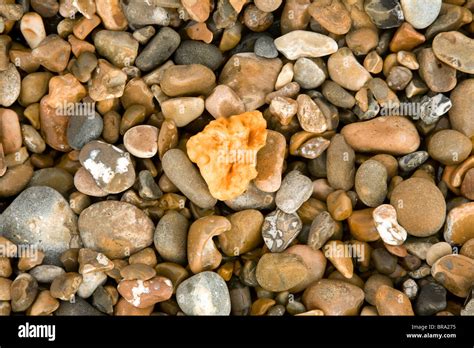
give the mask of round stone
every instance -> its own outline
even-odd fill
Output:
[[[474,74],[474,40],[456,31],[449,32],[443,32],[438,34],[433,41],[433,51],[438,59],[452,67],[462,72],[469,74]]]
[[[266,35],[264,35],[260,37],[255,41],[254,51],[256,55],[265,58],[274,58],[278,57],[278,51],[275,46],[274,41],[272,38]]]
[[[364,204],[370,207],[376,207],[383,203],[387,194],[387,170],[383,164],[375,160],[368,160],[361,165],[357,171],[355,178],[355,188],[359,197]]]
[[[364,293],[360,288],[345,281],[329,279],[322,279],[308,287],[303,294],[303,302],[307,310],[318,309],[323,311],[325,315],[350,316],[358,315],[360,309],[364,301]]]
[[[298,82],[302,88],[307,89],[314,89],[320,86],[325,80],[327,76],[327,70],[324,61],[320,58],[304,58],[304,57],[297,60],[294,65],[294,81]]]
[[[419,0],[415,1],[407,0],[401,0],[401,4],[404,16],[406,21],[411,24],[414,28],[419,29],[423,29],[427,27],[434,22],[440,13],[442,2],[442,0]]]
[[[274,42],[277,50],[290,60],[295,60],[304,57],[313,57],[313,58],[326,56],[337,51],[338,47],[337,43],[332,38],[318,33],[300,30],[294,30],[289,33],[279,37]]]
[[[17,100],[20,95],[21,87],[21,78],[19,73],[14,64],[10,63],[5,71],[0,71],[0,105],[6,107],[10,106]]]
[[[76,216],[70,208],[67,202],[60,193],[51,188],[42,186],[28,188],[21,193],[16,198],[3,213],[0,222],[0,230],[3,236],[17,244],[28,244],[40,248],[45,254],[45,263],[59,264],[59,257],[62,252],[68,249],[73,245],[78,245],[79,241],[77,230]]]
[[[102,253],[111,258],[122,258],[130,255],[152,244],[154,227],[153,223],[145,213],[131,204],[123,202],[113,201],[104,201],[92,205],[83,211],[79,217],[78,224],[81,237],[85,247],[89,248]]]
[[[169,67],[164,72],[160,84],[162,91],[167,95],[171,97],[187,95],[202,95],[200,94],[209,95],[215,86],[216,77],[212,70],[207,67],[207,66],[199,64],[190,64],[188,65],[177,65]]]
[[[445,129],[435,133],[429,140],[428,145],[428,152],[431,157],[445,165],[454,165],[463,162],[471,153],[473,145],[470,139],[462,133],[458,131],[450,129]]]
[[[422,178],[412,178],[402,182],[396,186],[392,193],[390,200],[390,204],[395,207],[399,223],[404,227],[409,234],[418,237],[424,237],[433,235],[440,230],[444,223],[446,215],[446,205],[444,197],[438,188],[431,182]]]
[[[181,214],[176,211],[170,210],[161,218],[156,227],[154,235],[154,244],[159,254],[164,260],[180,264],[186,264],[187,260],[186,254],[187,242],[187,235],[189,224],[188,220]]]
[[[376,292],[375,301],[378,313],[383,316],[413,316],[414,314],[411,302],[409,298],[402,292],[386,285],[382,285]]]
[[[365,299],[369,304],[374,305],[376,304],[376,294],[379,288],[384,285],[389,287],[393,287],[393,283],[391,279],[387,276],[382,274],[377,274],[377,273],[370,276],[365,283],[364,287]]]
[[[275,292],[286,291],[298,285],[306,279],[309,271],[301,256],[288,253],[267,253],[262,256],[257,264],[256,273],[256,277],[259,285],[266,290]]]
[[[439,259],[444,256],[451,254],[453,252],[452,248],[450,244],[445,242],[441,242],[434,244],[429,248],[427,253],[426,256],[426,262],[431,266]]]
[[[328,70],[330,78],[335,82],[344,88],[354,91],[360,90],[371,78],[370,74],[357,60],[350,49],[346,47],[343,47],[329,57],[328,64]],[[351,75],[350,79],[346,78]]]
[[[158,151],[158,128],[148,125],[139,125],[129,129],[124,135],[123,139],[125,148],[134,156],[140,158],[150,158],[156,155]]]
[[[22,273],[15,278],[11,285],[11,306],[13,312],[22,312],[28,309],[33,303],[36,297],[38,290],[38,283],[31,275],[26,273]]]
[[[231,303],[229,290],[224,280],[216,273],[207,271],[195,275],[182,282],[177,289],[176,296],[179,307],[186,315],[229,315],[231,311]]]
[[[67,133],[67,137],[68,143],[73,149],[77,150],[81,150],[83,146],[93,140],[97,139],[101,136],[103,129],[103,119],[99,114],[94,112],[92,115],[74,115],[74,117],[71,117],[68,124]]]
[[[310,198],[313,190],[312,180],[299,172],[300,171],[295,170],[287,174],[283,180],[279,190],[276,195],[275,202],[279,209],[288,214],[291,214],[295,212],[300,208],[302,204]]]

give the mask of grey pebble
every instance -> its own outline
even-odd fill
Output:
[[[75,115],[72,117],[70,119],[67,130],[67,139],[69,144],[73,149],[78,150],[82,149],[82,147],[90,141],[98,139],[101,135],[103,130],[103,119],[99,114],[95,112],[94,115]]]
[[[169,27],[163,27],[158,32],[148,43],[147,45],[138,56],[135,63],[138,68],[143,71],[149,71],[157,67],[162,64],[173,54],[180,44],[181,40],[179,34]]]
[[[277,193],[275,200],[277,207],[287,214],[291,214],[295,212],[300,208],[302,204],[310,198],[313,190],[312,180],[308,177],[302,174],[298,170],[293,170],[285,176]]]
[[[399,158],[399,167],[404,171],[411,171],[417,168],[425,162],[426,162],[429,157],[429,155],[427,151],[418,151],[411,153]]]
[[[156,227],[154,234],[154,243],[155,247],[162,258],[167,261],[185,265],[187,262],[187,236],[189,223],[186,217],[176,211],[170,210],[161,218]]]
[[[214,45],[192,40],[184,40],[179,46],[176,51],[174,56],[174,60],[176,64],[184,65],[193,64],[200,64],[206,66],[212,70],[215,70],[220,67],[224,60],[224,58],[221,51]]]
[[[255,42],[254,49],[255,54],[258,56],[266,58],[274,58],[278,57],[278,51],[275,46],[273,38],[270,37],[266,35],[262,35],[262,36],[258,38]]]

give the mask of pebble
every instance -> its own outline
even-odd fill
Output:
[[[327,80],[322,86],[322,92],[325,97],[333,104],[339,107],[347,109],[351,109],[355,104],[355,98],[347,91],[339,85],[333,81]]]
[[[17,100],[20,95],[21,87],[21,78],[19,73],[14,64],[10,63],[5,71],[0,71],[0,105],[5,107],[9,107]]]
[[[453,105],[449,112],[449,119],[453,129],[458,131],[470,138],[474,135],[474,124],[473,107],[470,101],[472,101],[474,97],[474,79],[468,79],[459,83],[453,91],[450,96]]]
[[[136,176],[129,153],[123,151],[119,148],[101,141],[91,141],[82,147],[79,157],[81,164],[92,176],[99,187],[109,193],[117,193],[122,192],[129,188],[134,184]]]
[[[254,32],[262,32],[267,30],[273,23],[273,15],[274,14],[262,11],[257,7],[253,4],[249,4],[251,5],[246,6],[243,12],[242,20],[245,25],[249,29]]]
[[[414,316],[412,305],[409,298],[402,292],[391,287],[384,285],[379,287],[376,293],[375,300],[378,313],[383,316]]]
[[[274,201],[275,199],[275,194],[273,193],[265,192],[258,189],[253,182],[250,182],[248,186],[246,191],[242,194],[232,199],[224,201],[227,206],[236,211],[240,211],[246,209],[274,209],[275,205]]]
[[[341,1],[337,0],[338,1],[323,1],[312,3],[308,8],[308,13],[325,29],[331,33],[338,35],[343,35],[349,32],[352,23],[349,11],[347,10],[345,6]]]
[[[376,294],[379,288],[383,286],[393,287],[393,283],[391,279],[386,275],[375,273],[368,278],[365,283],[363,288],[365,295],[365,299],[369,304],[374,305],[376,304]]]
[[[406,230],[411,235],[418,237],[425,237],[433,235],[440,230],[444,223],[446,215],[446,204],[443,196],[437,187],[428,180],[421,178],[412,178],[402,182],[396,186],[391,195],[390,204],[396,208],[398,221]]]
[[[178,98],[169,99],[161,103],[162,112],[165,118],[174,121],[177,127],[183,127],[187,125],[203,114],[205,108],[205,104],[203,99],[198,97],[180,97]]]
[[[253,53],[239,53],[232,56],[225,65],[222,70],[219,79],[219,83],[227,85],[237,93],[243,102],[247,111],[254,110],[265,104],[265,98],[268,93],[273,92],[277,77],[282,67],[282,62],[279,58],[269,59],[259,57]]]
[[[320,86],[325,80],[327,76],[327,70],[324,61],[320,58],[307,58],[303,57],[298,59],[297,59],[294,65],[294,81],[298,83],[302,88],[307,89],[314,89]]]
[[[1,277],[3,278],[0,278],[0,301],[10,301],[11,299],[11,286],[12,280],[5,278]]]
[[[22,312],[27,310],[31,306],[35,299],[37,295],[38,291],[38,283],[31,275],[26,273],[21,273],[23,274],[18,275],[12,283],[10,288],[11,294],[11,308],[13,312]]]
[[[398,52],[403,50],[406,51],[410,51],[426,41],[426,39],[424,35],[416,31],[410,23],[404,22],[396,31],[390,43],[390,50],[394,52]]]
[[[54,298],[60,299],[64,301],[70,301],[74,299],[78,289],[82,282],[83,277],[79,274],[74,272],[69,272],[60,275],[52,281],[50,289],[51,295]]]
[[[31,270],[30,269],[29,274],[33,276],[39,283],[50,284],[56,278],[61,275],[65,273],[64,269],[58,266],[52,265],[38,265]]]
[[[216,119],[223,117],[229,117],[233,115],[237,115],[245,112],[245,105],[237,94],[231,88],[226,85],[218,85],[206,99],[205,102],[205,107],[208,112]]]
[[[415,280],[414,280],[410,278],[403,282],[403,291],[407,297],[411,300],[413,300],[417,297],[419,288],[418,285]]]
[[[419,294],[416,300],[414,308],[417,315],[424,316],[428,316],[433,315],[445,309],[447,305],[446,296],[447,293],[445,287],[433,282],[429,282],[422,286],[420,290]]]
[[[460,205],[450,210],[447,216],[446,221],[444,233],[444,238],[448,243],[461,245],[465,243],[470,239],[474,238],[474,224],[473,220],[474,216],[474,202],[469,202]]]
[[[60,304],[58,300],[52,297],[49,290],[42,290],[38,295],[36,299],[27,312],[27,315],[34,316],[46,316],[50,315],[58,309]]]
[[[200,95],[202,94],[207,95],[212,91],[215,86],[215,76],[212,70],[203,65],[197,64],[191,64],[189,65],[176,65],[170,67],[164,71],[160,85],[165,94],[171,97],[187,95]]]
[[[357,315],[364,301],[364,292],[356,286],[343,281],[337,280],[322,279],[308,287],[303,294],[303,302],[306,308],[310,310],[315,309],[319,309],[323,311],[324,315],[351,316]]]
[[[426,255],[426,262],[431,266],[439,259],[444,256],[452,254],[452,249],[450,244],[445,242],[438,242],[440,243],[433,244],[429,249]]]
[[[404,171],[411,171],[417,168],[421,165],[428,160],[429,156],[428,152],[424,151],[418,151],[414,152],[399,158],[399,168]]]
[[[187,260],[186,253],[187,239],[187,235],[189,223],[185,217],[176,211],[170,210],[161,218],[156,227],[154,235],[154,244],[159,254],[164,260],[181,264],[185,264]]]
[[[211,1],[207,0],[202,1],[184,0],[181,3],[189,15],[194,21],[201,22],[205,22],[208,18],[210,14],[212,8]]]
[[[437,260],[433,265],[431,269],[431,274],[435,279],[439,283],[450,292],[456,296],[464,298],[468,296],[474,280],[474,260],[462,255],[446,255]]]
[[[350,49],[346,47],[343,47],[329,57],[328,62],[328,70],[330,78],[335,82],[344,88],[354,91],[360,90],[371,78],[370,74],[357,60]],[[351,76],[351,79],[347,79],[347,76]]]
[[[430,157],[440,162],[445,165],[454,165],[463,162],[471,153],[473,145],[470,139],[462,133],[452,129],[445,129],[437,132],[429,139],[428,146],[428,152]]]
[[[205,66],[214,71],[219,68],[224,61],[223,53],[214,45],[192,40],[186,40],[181,42],[174,55],[174,60],[176,64],[184,65],[193,64],[200,64]]]
[[[288,290],[295,293],[302,291],[308,287],[312,283],[319,280],[323,277],[326,267],[327,262],[325,257],[323,253],[318,250],[314,250],[310,247],[305,245],[293,245],[284,252],[288,253],[298,255],[302,258],[308,270],[306,279],[296,286]]]
[[[3,213],[0,224],[3,231],[3,236],[9,239],[14,243],[25,243],[38,245],[45,253],[45,262],[50,263],[58,264],[60,253],[67,249],[70,245],[78,242],[76,222],[76,217],[70,208],[66,200],[56,191],[48,187],[39,186],[25,189],[10,205]]]
[[[31,53],[33,58],[45,68],[53,72],[59,73],[65,70],[67,66],[69,59],[71,48],[70,44],[57,35],[55,34],[51,34],[41,41],[41,42],[37,47],[33,49]]]
[[[135,61],[137,57],[139,44],[138,41],[133,38],[132,34],[126,32],[107,30],[101,30],[94,35],[94,44],[99,54],[104,57],[115,66],[121,68],[134,65]]]
[[[313,188],[311,179],[301,174],[300,172],[295,170],[287,174],[283,180],[279,190],[276,195],[275,202],[279,209],[288,214],[292,214],[298,210],[304,202],[310,198],[312,193]]]
[[[474,60],[473,56],[474,50],[474,40],[466,36],[459,32],[453,31],[449,32],[444,32],[437,34],[433,41],[433,51],[437,58],[446,64],[462,72],[470,74],[474,74]]]
[[[452,103],[450,99],[442,94],[438,94],[431,98],[427,96],[423,96],[421,100],[420,111],[420,117],[423,121],[425,123],[429,125],[436,123],[439,119],[451,109]]]
[[[79,273],[83,275],[88,273],[97,272],[107,271],[114,268],[114,264],[103,254],[87,248],[83,248],[79,250],[77,262],[79,263]]]
[[[332,38],[318,33],[300,30],[295,30],[275,39],[274,43],[278,51],[284,55],[288,60],[295,60],[304,57],[314,57],[312,58],[327,56],[337,51],[338,47],[336,42]]]
[[[170,280],[164,277],[157,276],[148,280],[122,280],[118,285],[117,290],[129,303],[138,308],[146,308],[152,306],[157,303],[165,301],[171,298],[173,290],[173,286]]]
[[[163,169],[168,178],[179,188],[179,190],[195,204],[202,208],[212,208],[216,203],[216,199],[212,197],[206,184],[199,172],[192,164],[191,162],[184,152],[178,149],[171,149],[166,152],[162,160]]]
[[[299,234],[302,228],[302,221],[296,213],[286,213],[278,208],[277,210],[267,215],[264,220],[261,231],[263,239],[267,247],[273,252],[280,252],[285,250],[288,246]]]
[[[229,289],[230,299],[231,303],[232,315],[241,316],[246,316],[250,314],[251,303],[251,299],[250,288],[244,285],[236,278],[232,278],[229,284]]]
[[[332,139],[327,151],[326,168],[327,166],[327,178],[330,185],[333,189],[349,190],[354,186],[355,174],[355,154],[352,146],[348,144],[346,136],[337,133]]]
[[[405,118],[400,116],[389,116],[376,118],[368,121],[354,123],[344,126],[341,132],[347,142],[355,151],[360,152],[382,153],[396,155],[404,155],[417,150],[420,144],[420,138],[416,129],[412,122]],[[363,138],[359,134],[364,134]],[[387,133],[392,136],[387,137]]]
[[[298,285],[305,280],[309,271],[301,256],[288,253],[267,253],[262,256],[257,264],[256,273],[257,280],[259,285],[266,290],[275,292],[286,291]]]
[[[123,11],[130,25],[138,27],[148,25],[159,25],[165,27],[170,24],[170,15],[166,9],[157,5],[153,2],[145,2],[138,0],[129,0],[127,1],[120,1]]]
[[[34,49],[39,45],[42,40],[46,38],[46,34],[43,21],[41,17],[38,13],[33,12],[25,13],[21,19],[20,25],[20,29],[23,36],[27,42],[30,48]]]
[[[397,264],[397,258],[393,255],[389,253],[386,249],[382,248],[378,248],[373,250],[371,256],[371,260],[373,264],[377,271],[383,274],[389,275],[395,271]]]
[[[281,187],[283,165],[285,157],[286,145],[286,141],[283,135],[275,131],[269,130],[267,132],[267,137],[265,146],[257,152],[257,162],[256,169],[258,174],[254,181],[256,187],[266,192],[275,192]]]
[[[308,237],[307,244],[315,250],[319,249],[334,235],[340,230],[340,226],[331,216],[328,211],[323,211],[316,216],[311,224]]]
[[[262,244],[262,227],[264,220],[262,213],[257,210],[249,209],[232,214],[227,217],[231,224],[231,229],[223,233],[218,236],[219,244],[222,251],[228,256],[237,256],[253,250],[257,247]]]
[[[426,28],[435,21],[439,14],[441,9],[442,1],[440,0],[425,0],[419,1],[401,0],[401,4],[404,16],[406,21],[411,24],[414,28],[418,29],[422,29]]]
[[[22,136],[21,127],[19,121],[19,117],[15,111],[8,109],[0,108],[0,139],[4,154],[7,155],[19,151],[22,145]]]
[[[455,69],[439,60],[434,53],[433,48],[425,48],[418,52],[417,57],[420,67],[419,72],[420,76],[432,92],[442,93],[450,91],[454,89],[457,83],[456,73],[456,69]]]
[[[97,102],[121,97],[124,91],[127,78],[127,74],[120,69],[115,67],[103,59],[99,59],[97,67],[92,74],[92,79],[88,83],[90,98]]]
[[[228,288],[224,280],[217,274],[213,272],[202,272],[191,277],[181,283],[177,289],[176,296],[180,309],[187,315],[229,315],[231,311],[231,300]]]
[[[474,259],[474,238],[472,238],[470,239],[464,243],[460,251],[460,254],[471,258]]]
[[[97,316],[104,315],[96,309],[85,300],[79,297],[75,297],[74,301],[60,301],[60,305],[58,309],[54,312],[55,316]]]
[[[103,129],[103,120],[101,116],[96,113],[92,115],[76,115],[69,120],[67,131],[67,137],[68,143],[73,149],[78,150],[82,149],[82,147],[91,141],[99,138],[102,133]]]
[[[322,133],[327,130],[328,126],[325,116],[318,105],[308,95],[304,94],[300,94],[297,98],[298,107],[297,114],[299,122],[301,126],[305,131],[313,133]]]
[[[369,0],[364,3],[364,9],[372,21],[378,28],[383,29],[387,29],[391,28],[398,27],[403,23],[404,19],[404,13],[400,4],[398,0]]]
[[[377,207],[372,213],[376,228],[381,238],[386,244],[391,245],[402,245],[405,241],[407,237],[407,233],[405,229],[401,226],[399,224],[397,220],[397,214],[396,210],[392,205],[386,204],[382,204]]]
[[[260,57],[267,58],[274,58],[278,57],[278,51],[275,46],[273,38],[270,37],[266,35],[264,35],[260,37],[255,41],[254,50],[255,54]]]
[[[163,27],[158,32],[148,43],[138,56],[136,59],[135,64],[141,71],[149,71],[159,66],[169,59],[170,57],[178,47],[181,41],[179,34],[169,27]],[[152,24],[151,22],[146,24]]]
[[[99,286],[104,285],[107,279],[107,275],[103,272],[97,272],[93,272],[87,273],[82,275],[82,281],[77,291],[78,296],[83,298],[87,298],[91,297],[94,292]]]
[[[352,258],[347,255],[346,248],[346,244],[338,240],[331,240],[326,243],[324,247],[324,254],[327,258],[340,273],[344,277],[348,279],[353,277],[353,265]]]
[[[357,171],[355,178],[355,188],[358,196],[364,204],[370,207],[376,207],[383,203],[387,194],[387,170],[383,164],[374,160],[368,160],[361,165]]]
[[[100,17],[105,28],[109,30],[123,30],[127,28],[128,22],[126,18],[119,0],[103,0],[105,1],[96,2],[96,11],[98,16]]]
[[[78,221],[78,225],[81,237],[85,247],[102,253],[110,258],[122,258],[130,255],[152,244],[154,226],[152,221],[146,216],[144,212],[129,203],[114,201],[104,201],[92,205],[86,209],[81,213]]]
[[[158,130],[156,127],[147,125],[139,125],[129,129],[124,135],[123,139],[125,148],[134,156],[140,158],[151,158],[157,154],[158,150]]]

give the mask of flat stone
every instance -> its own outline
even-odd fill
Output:
[[[274,43],[278,51],[290,60],[295,60],[304,57],[313,57],[313,58],[326,56],[338,51],[337,43],[332,38],[318,33],[300,30],[294,30],[289,33],[279,37],[280,38],[275,39]]]
[[[148,125],[139,125],[129,129],[124,135],[123,139],[125,148],[134,156],[140,158],[151,158],[157,154],[158,150],[158,128]]]
[[[175,211],[170,210],[161,218],[156,227],[154,234],[154,244],[160,256],[166,261],[172,262],[180,264],[185,264],[187,261],[186,253],[187,247],[187,235],[189,224],[187,218]]]
[[[173,120],[177,127],[183,127],[187,125],[196,119],[201,116],[204,111],[205,107],[205,103],[203,99],[199,97],[180,97],[176,98],[168,99],[160,104],[161,106],[163,114],[166,119]]]
[[[267,192],[261,190],[257,188],[252,181],[248,186],[246,191],[242,194],[230,200],[223,201],[227,206],[236,211],[247,209],[274,209],[275,205],[275,193]]]
[[[139,209],[129,203],[114,201],[104,201],[92,205],[83,211],[80,216],[78,222],[80,234],[85,247],[102,253],[110,258],[122,258],[130,255],[152,244],[154,226],[152,221]]]
[[[328,64],[328,70],[330,78],[344,88],[354,91],[360,90],[371,78],[370,73],[358,62],[350,49],[346,47],[340,49],[329,57]],[[347,76],[351,76],[351,79],[347,79]]]
[[[281,186],[276,195],[275,203],[284,212],[290,214],[296,212],[303,203],[311,196],[313,187],[311,179],[303,175],[298,171],[294,170],[287,174],[283,180]]]
[[[456,69],[444,63],[437,58],[432,48],[425,48],[418,52],[417,57],[420,67],[419,74],[429,88],[434,92],[439,92],[441,93],[450,91],[455,87],[457,82],[456,73]]]
[[[133,37],[130,33],[121,31],[101,30],[94,35],[94,44],[99,54],[104,57],[114,65],[120,68],[126,67],[134,65],[138,52],[139,43]]]
[[[355,155],[354,151],[347,141],[347,137],[337,133],[332,139],[327,151],[326,167],[327,169],[327,178],[330,185],[333,189],[349,190],[353,187],[355,178]]]
[[[467,37],[459,32],[452,31],[450,32],[444,32],[437,35],[433,41],[433,51],[438,59],[452,67],[462,72],[470,74],[474,74],[474,40]]]
[[[37,295],[38,289],[38,284],[36,280],[30,275],[26,273],[22,273],[15,278],[11,285],[11,307],[13,312],[22,312],[28,309],[33,303]]]
[[[245,112],[245,106],[240,98],[231,88],[226,85],[218,85],[206,99],[205,102],[205,108],[213,117],[217,119],[221,117],[228,117],[240,114]]]
[[[69,301],[60,301],[60,305],[58,309],[54,313],[55,316],[99,316],[103,314],[91,305],[85,300],[77,296],[73,302]]]
[[[10,240],[14,243],[19,243],[35,245],[42,249],[45,254],[45,263],[59,264],[59,257],[61,253],[71,247],[71,245],[77,245],[80,241],[77,231],[76,217],[70,208],[66,200],[56,191],[48,187],[41,186],[39,187],[32,187],[25,190],[18,196],[3,213],[0,222],[0,228],[2,235]]]
[[[22,145],[22,134],[18,114],[14,110],[8,109],[0,108],[0,141],[3,148],[3,153],[6,155],[19,151]]]
[[[68,144],[75,150],[81,150],[83,146],[90,142],[90,141],[98,139],[101,135],[103,130],[103,119],[97,112],[92,115],[77,115],[71,118],[68,124],[67,133]]]
[[[188,95],[207,95],[212,91],[215,86],[215,82],[216,78],[212,70],[205,66],[200,64],[190,64],[188,65],[176,65],[170,67],[164,71],[160,85],[164,93],[169,96],[172,97]]]
[[[270,37],[266,35],[264,35],[257,39],[255,43],[254,50],[255,54],[260,57],[267,58],[274,58],[278,57],[278,51],[275,46],[273,38]]]
[[[61,275],[65,273],[64,269],[58,266],[54,265],[38,265],[31,270],[30,269],[29,274],[33,276],[38,282],[39,283],[43,283],[48,284],[52,283],[54,279]]]
[[[45,186],[50,187],[54,189],[63,195],[66,199],[74,187],[72,175],[67,171],[61,168],[54,167],[52,168],[46,168],[35,171],[27,187],[40,186]]]
[[[283,135],[276,131],[268,130],[267,133],[266,145],[257,153],[257,164],[256,169],[258,174],[254,181],[256,187],[266,192],[275,192],[281,187],[283,165],[285,156],[286,146],[286,141]]]
[[[182,311],[187,315],[229,315],[231,311],[231,302],[228,288],[224,280],[216,273],[207,271],[195,275],[184,281],[178,286],[176,294],[177,302]]]
[[[435,21],[439,14],[441,9],[442,1],[440,0],[425,0],[419,1],[401,0],[401,4],[403,11],[404,16],[406,21],[411,24],[414,28],[419,29],[423,29],[427,27]]]

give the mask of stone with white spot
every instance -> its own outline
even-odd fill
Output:
[[[262,229],[262,236],[266,245],[271,252],[283,252],[288,246],[299,234],[302,228],[302,221],[296,213],[289,214],[279,209],[277,209],[265,217]]]
[[[195,275],[182,282],[178,287],[176,293],[177,302],[181,310],[187,315],[229,315],[231,310],[231,304],[229,290],[223,278],[218,273],[207,271]]]
[[[139,308],[146,308],[152,306],[157,303],[170,299],[173,293],[173,285],[170,279],[160,276],[156,276],[151,279],[143,281],[144,280],[122,280],[117,287],[118,292],[133,306]]]
[[[402,245],[407,237],[407,233],[405,229],[398,224],[397,217],[397,213],[394,207],[388,204],[384,204],[377,207],[372,213],[376,228],[382,239],[386,244],[393,245]]]

